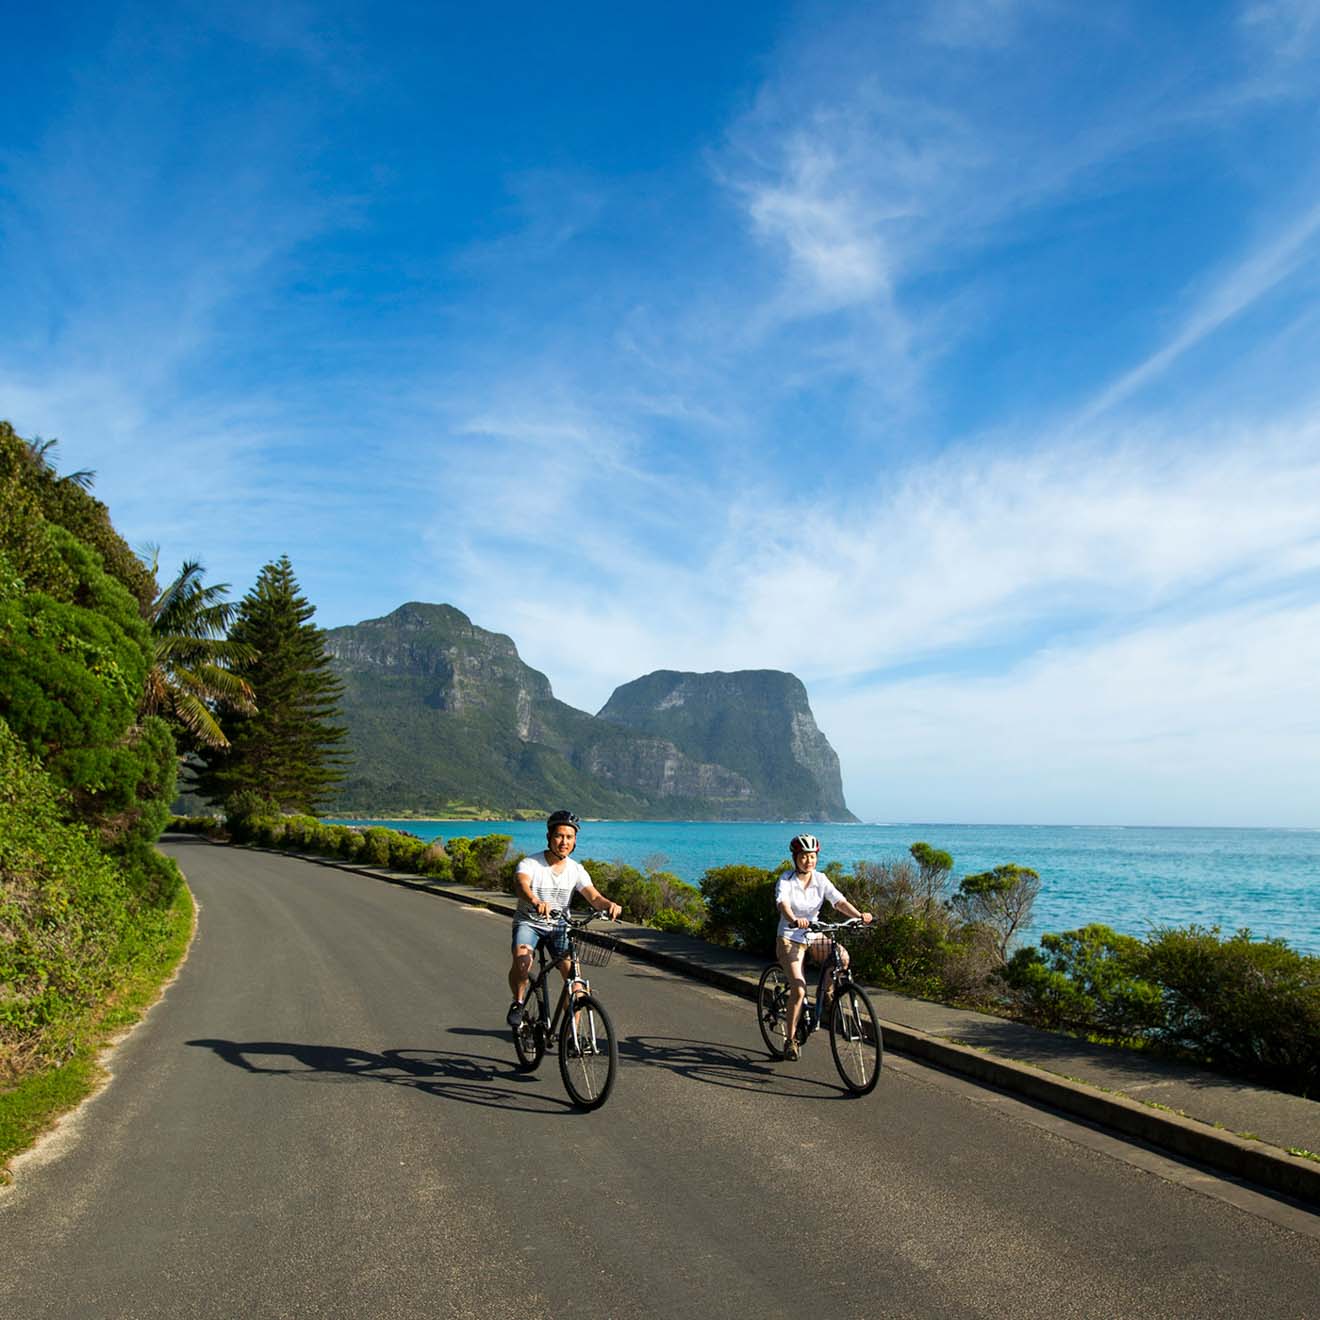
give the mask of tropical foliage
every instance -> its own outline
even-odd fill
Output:
[[[229,584],[203,585],[204,568],[198,561],[185,561],[176,577],[155,597],[147,615],[153,646],[152,663],[147,673],[141,708],[143,715],[162,714],[172,718],[181,752],[229,745],[216,717],[216,709],[226,708],[247,714],[255,713],[252,687],[235,669],[254,658],[251,648],[226,636],[237,607],[226,599]]]

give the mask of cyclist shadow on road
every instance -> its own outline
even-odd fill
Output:
[[[682,1038],[634,1035],[621,1039],[619,1047],[620,1059],[646,1066],[664,1069],[706,1084],[779,1095],[789,1098],[816,1099],[846,1094],[841,1087],[803,1072],[800,1063],[784,1065],[768,1058],[764,1050]]]
[[[237,1041],[214,1039],[187,1040],[189,1046],[209,1048],[219,1059],[246,1072],[323,1083],[366,1081],[402,1086],[441,1098],[487,1107],[543,1113],[568,1111],[572,1107],[558,1097],[529,1094],[526,1085],[535,1078],[517,1071],[502,1059],[430,1049],[397,1048],[376,1052],[351,1047],[279,1041]]]

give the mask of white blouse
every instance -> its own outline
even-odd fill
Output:
[[[778,881],[775,893],[776,907],[786,902],[794,917],[816,920],[825,901],[835,905],[847,899],[823,872],[812,871],[810,884],[804,886],[797,872],[784,873]],[[806,942],[809,932],[789,924],[781,909],[777,933],[779,937],[786,937],[797,942]]]

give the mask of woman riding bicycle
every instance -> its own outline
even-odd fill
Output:
[[[512,933],[512,960],[508,979],[513,998],[505,1020],[516,1029],[523,1012],[523,1003],[531,973],[533,951],[542,940],[549,941],[558,967],[566,980],[571,973],[567,930],[547,930],[543,920],[552,910],[566,910],[575,892],[580,894],[597,910],[607,912],[611,920],[617,919],[623,909],[597,892],[586,869],[569,857],[576,844],[580,818],[566,810],[553,812],[547,820],[547,848],[538,856],[525,857],[519,864],[515,877],[518,902]]]
[[[806,992],[804,961],[807,956],[818,962],[827,955],[830,941],[809,935],[809,929],[827,899],[840,913],[868,924],[873,920],[871,912],[860,912],[825,875],[816,870],[820,844],[813,834],[799,834],[789,841],[794,870],[781,876],[776,884],[775,901],[780,917],[777,932],[777,958],[788,980],[789,994],[784,1059],[795,1060],[800,1056],[796,1037],[797,1023]],[[839,953],[844,967],[848,964],[847,949],[840,948]]]

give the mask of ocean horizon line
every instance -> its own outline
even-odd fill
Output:
[[[721,827],[795,825],[833,829],[879,828],[1038,829],[1101,830],[1181,830],[1203,832],[1227,832],[1320,833],[1320,825],[1218,825],[1130,823],[922,820],[888,820],[818,821],[788,818],[748,820],[744,819],[596,817],[582,816],[583,824],[688,825],[717,825]],[[332,823],[457,823],[470,825],[491,824],[537,824],[539,817],[489,817],[422,815],[359,814],[326,816],[321,818]]]

